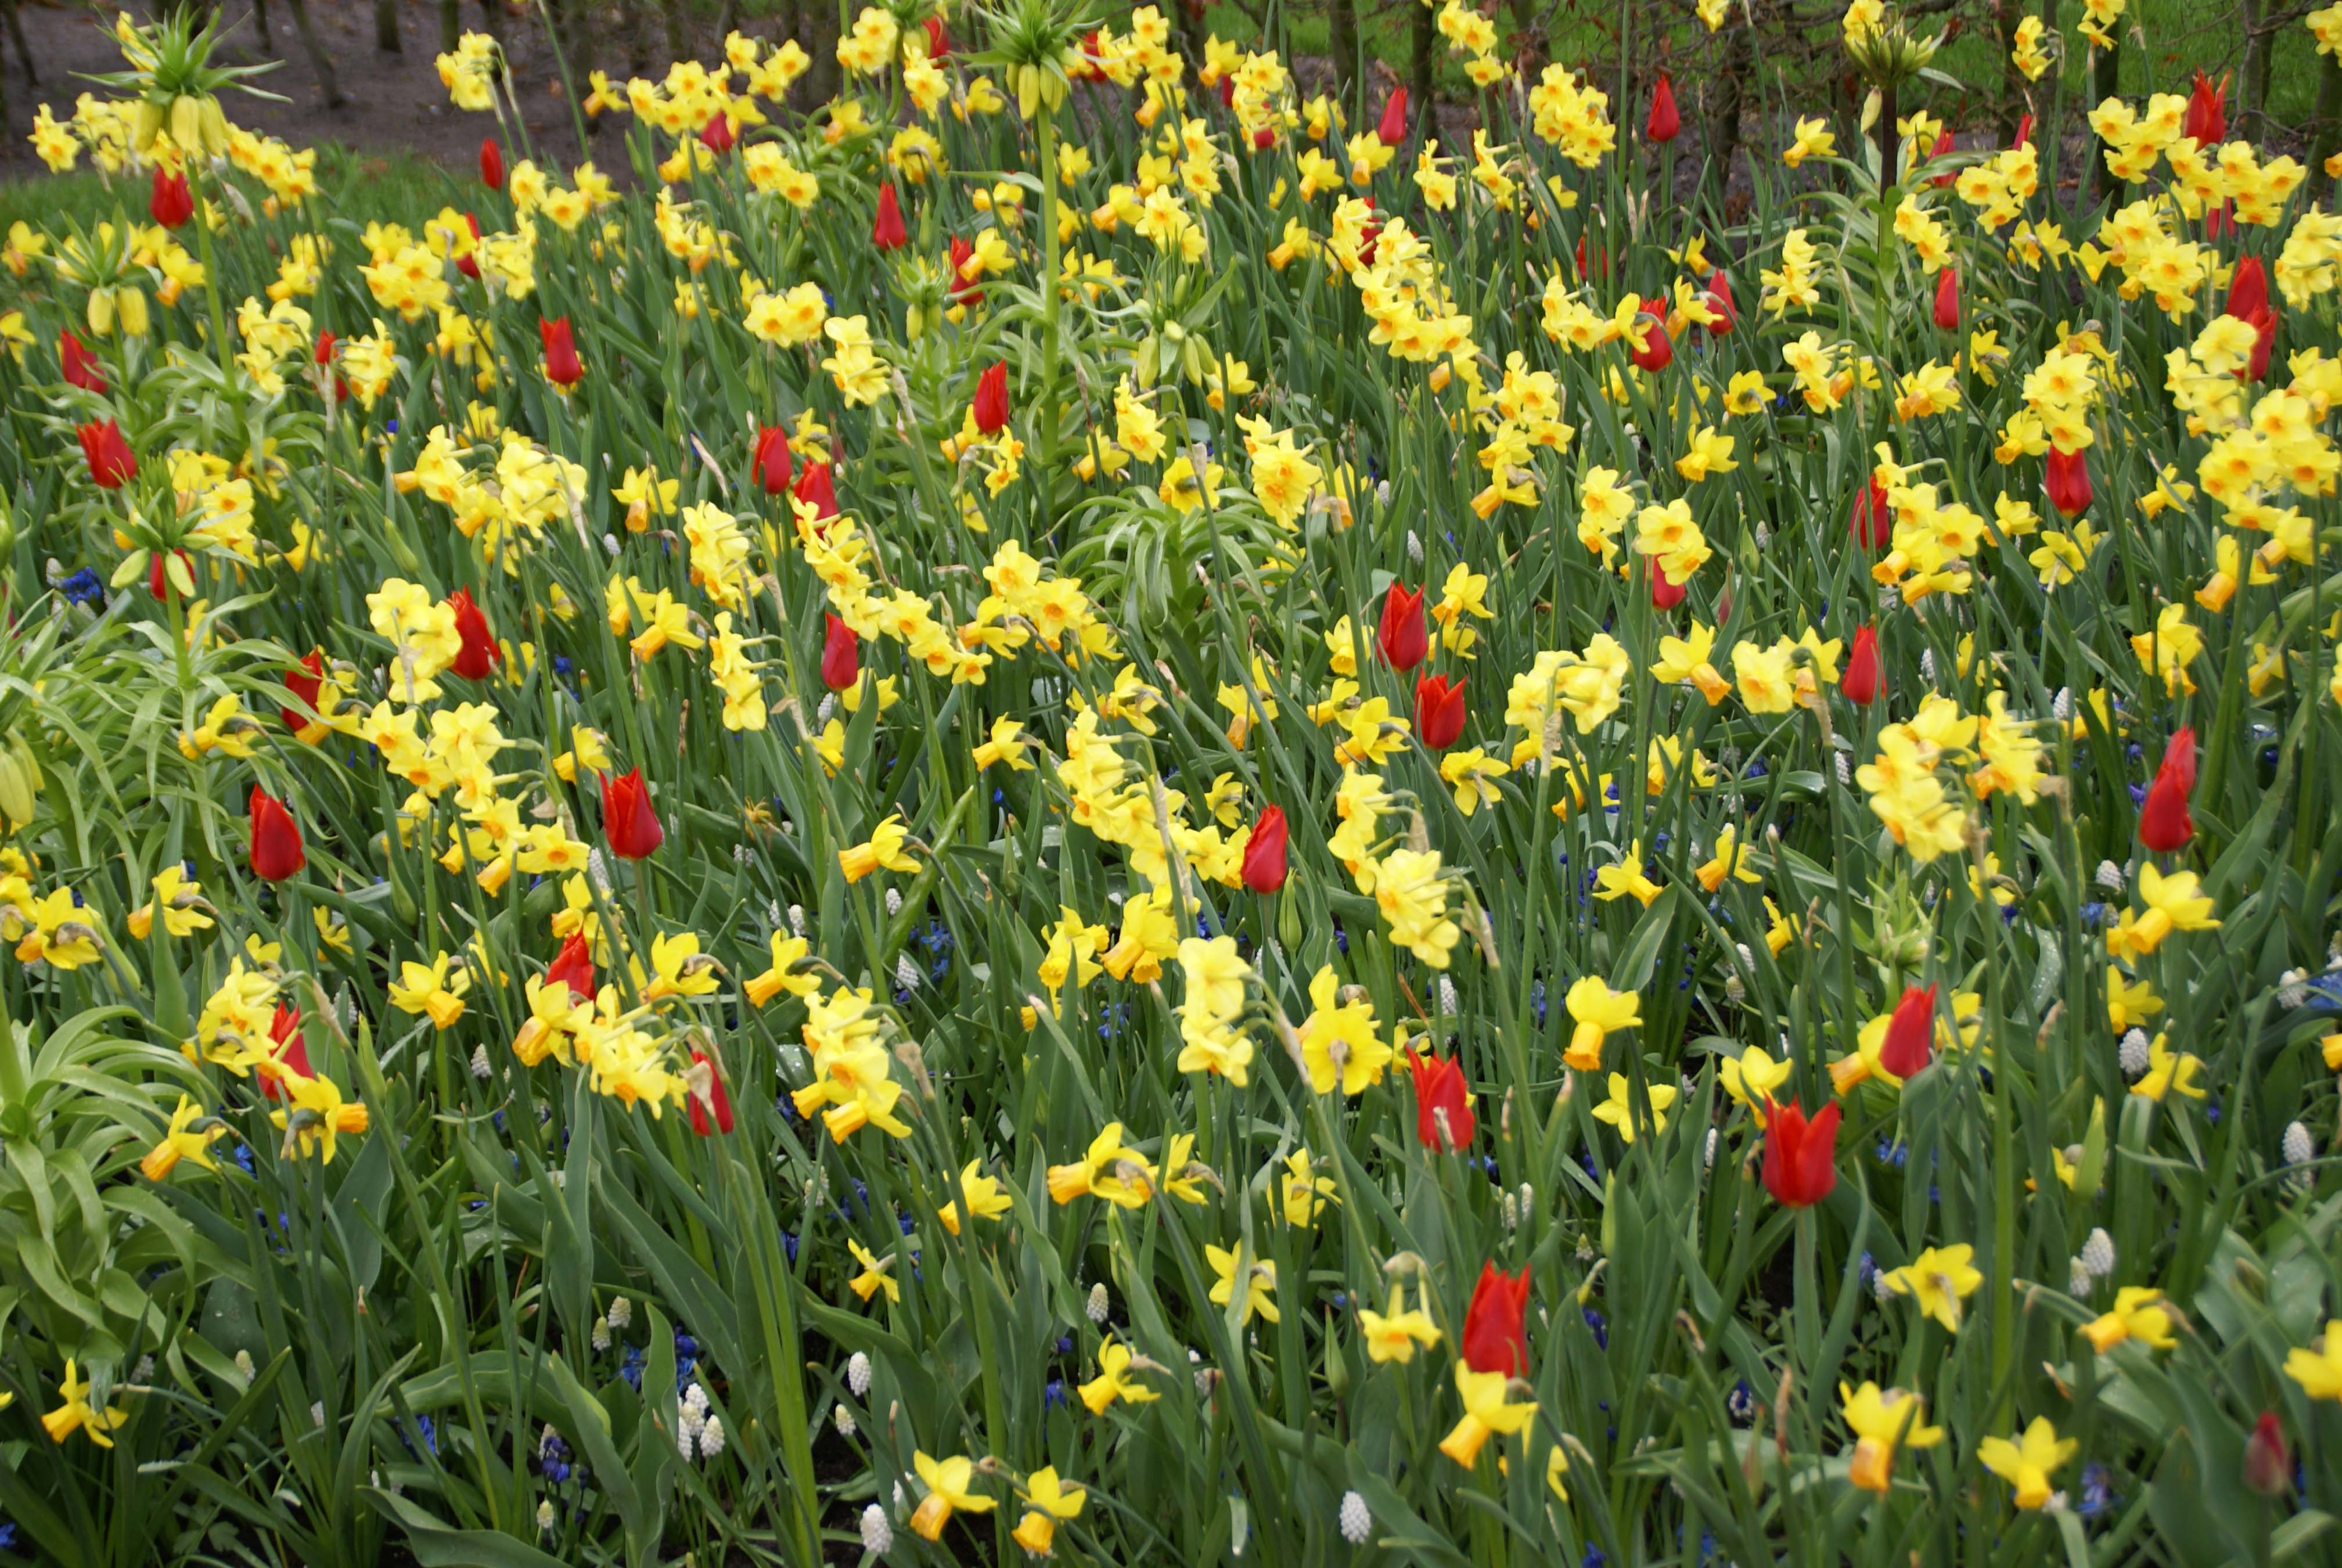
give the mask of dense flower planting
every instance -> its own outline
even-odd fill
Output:
[[[2342,1204],[2337,1163],[2342,581],[2333,578],[2342,221],[2307,202],[2305,168],[2229,136],[2215,85],[2089,114],[2114,196],[2077,215],[2031,144],[1960,146],[1917,101],[1931,43],[1872,0],[1844,20],[1875,115],[1759,150],[1746,216],[1667,196],[1682,119],[1670,82],[1631,106],[1559,63],[1516,78],[1486,16],[1449,0],[1436,27],[1481,92],[1467,143],[1394,96],[1350,115],[1241,42],[1184,57],[1152,6],[1106,25],[1036,0],[986,12],[865,8],[838,48],[848,90],[807,118],[779,107],[807,58],[743,36],[660,80],[580,84],[631,171],[545,168],[511,134],[512,81],[481,35],[439,60],[455,106],[498,116],[443,210],[359,229],[316,200],[307,155],[229,123],[238,77],[185,22],[118,29],[126,68],[35,145],[114,181],[114,220],[6,235],[5,498],[10,624],[0,657],[0,970],[1,1552],[66,1563],[660,1562],[2194,1563],[2325,1560],[2342,1504]],[[2037,77],[2059,44],[2029,19],[2014,65]]]

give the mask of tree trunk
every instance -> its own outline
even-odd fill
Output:
[[[1410,73],[1411,108],[1423,125],[1426,138],[1436,135],[1437,123],[1433,114],[1436,52],[1436,15],[1432,5],[1418,4],[1413,6]]]
[[[2239,106],[2238,122],[2251,124],[2255,135],[2266,137],[2271,130],[2266,111],[2273,65],[2275,23],[2270,19],[2267,0],[2248,0],[2246,45],[2241,74],[2242,102]]]
[[[640,75],[647,70],[649,53],[648,24],[644,7],[648,0],[620,0],[620,21],[627,39],[629,75]]]
[[[666,38],[671,58],[676,61],[689,59],[690,54],[683,9],[684,0],[660,0]]]
[[[1358,21],[1356,0],[1329,0],[1329,41],[1337,87],[1337,99],[1351,115],[1361,115]]]
[[[459,0],[440,0],[439,12],[442,52],[453,53],[458,46],[462,31],[460,17]]]
[[[2324,55],[2321,58],[2319,85],[2313,123],[2310,158],[2309,201],[2315,205],[2328,202],[2335,186],[2334,177],[2327,172],[2326,162],[2342,148],[2342,59]]]
[[[2026,12],[2022,0],[1996,0],[1995,12],[1999,48],[2003,63],[2003,90],[1996,118],[1998,143],[2003,146],[2011,145],[2017,126],[2027,103],[2027,81],[2012,58],[2017,25]]]
[[[39,80],[32,54],[26,42],[21,21],[21,7],[18,0],[5,0],[9,34],[28,83],[37,85]]]
[[[274,57],[277,52],[266,7],[265,0],[255,0],[254,24],[258,34],[263,54]]]
[[[503,35],[502,0],[480,0],[484,31],[501,41]]]
[[[2119,91],[2119,40],[2118,36],[2114,40],[2117,46],[2096,52],[2092,63],[2092,106],[2117,95]],[[2116,190],[2117,182],[2104,155],[2107,146],[2103,141],[2094,142],[2093,177],[2088,187],[2102,197],[2110,196]],[[2077,201],[2082,189],[2077,181]]]
[[[338,85],[330,52],[322,46],[312,26],[305,0],[287,0],[298,37],[315,71],[327,107],[337,109],[344,106],[347,101]]]
[[[1728,197],[1733,165],[1738,154],[1748,79],[1753,70],[1756,28],[1769,19],[1763,8],[1755,6],[1746,16],[1736,7],[1729,15],[1724,60],[1706,116],[1706,134],[1707,160],[1716,174],[1719,214],[1725,200]]]
[[[377,51],[396,54],[403,53],[403,41],[400,35],[395,0],[375,0],[375,17]]]

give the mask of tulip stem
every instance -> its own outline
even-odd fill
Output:
[[[1054,108],[1043,104],[1038,128],[1044,257],[1042,285],[1042,381],[1037,413],[1039,422],[1041,531],[1046,535],[1054,526],[1054,488],[1057,475],[1057,420],[1056,395],[1059,303],[1057,279],[1061,265],[1058,213],[1057,166]]]
[[[200,207],[196,215],[199,250],[204,270],[204,282],[215,356],[223,375],[232,388],[234,374],[212,237],[212,204],[206,192],[198,184],[194,190]]]

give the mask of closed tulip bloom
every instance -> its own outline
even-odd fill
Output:
[[[1376,130],[1377,138],[1387,147],[1396,148],[1406,140],[1409,102],[1408,88],[1403,85],[1393,89],[1386,100]]]
[[[281,1001],[275,1006],[269,1031],[273,1052],[254,1065],[255,1077],[264,1099],[291,1099],[285,1080],[289,1077],[305,1079],[314,1075],[305,1050],[299,1009]]]
[[[793,474],[792,456],[786,432],[778,427],[760,426],[756,436],[752,463],[757,482],[766,496],[778,496],[789,491]]]
[[[2013,149],[2031,145],[2036,116],[2027,111],[2020,118],[2012,145]]]
[[[1864,625],[1857,630],[1839,684],[1840,693],[1857,705],[1867,707],[1876,701],[1883,689],[1883,676],[1875,628]]]
[[[727,115],[720,112],[711,116],[698,135],[699,141],[719,156],[728,153],[735,146],[736,138]]]
[[[138,464],[116,420],[110,417],[102,423],[85,424],[77,431],[92,481],[103,489],[116,490],[135,475]]]
[[[881,252],[890,252],[905,247],[909,240],[894,185],[890,183],[881,187],[873,230],[873,243]]]
[[[1467,1307],[1459,1344],[1462,1359],[1474,1372],[1527,1377],[1530,1363],[1526,1333],[1526,1307],[1531,1286],[1530,1269],[1525,1265],[1516,1277],[1497,1269],[1493,1262],[1485,1262]]]
[[[970,281],[964,269],[976,255],[973,243],[962,236],[955,235],[950,238],[947,248],[947,265],[949,275],[949,298],[954,305],[970,306],[981,303],[985,297],[984,291]]]
[[[931,15],[926,19],[924,25],[927,35],[929,60],[940,63],[951,52],[951,45],[946,24],[941,17]]]
[[[457,589],[448,595],[447,604],[453,614],[461,645],[451,667],[457,675],[469,680],[485,679],[502,655],[484,614],[466,589]]]
[[[1686,594],[1686,585],[1670,582],[1665,574],[1653,564],[1646,572],[1650,600],[1655,608],[1664,611],[1671,610],[1682,603]]]
[[[1276,894],[1284,885],[1287,877],[1288,828],[1282,808],[1272,805],[1265,807],[1247,836],[1241,864],[1241,879],[1247,889],[1262,895]]]
[[[1945,157],[1956,151],[1955,138],[1949,127],[1946,127],[1938,135],[1931,147],[1929,155],[1930,161]],[[1957,175],[1947,173],[1932,176],[1929,183],[1933,186],[1938,188],[1949,187],[1956,183]]]
[[[1960,324],[1960,286],[1958,271],[1954,267],[1947,266],[1939,273],[1933,305],[1933,321],[1939,329],[1947,332],[1957,331]]]
[[[269,882],[281,882],[300,873],[305,867],[305,854],[301,830],[285,805],[255,784],[249,799],[250,838],[248,858],[253,874]]]
[[[837,505],[831,467],[827,461],[808,463],[799,473],[792,488],[793,498],[811,504],[816,510],[816,521],[822,521],[837,515]]]
[[[826,613],[825,640],[820,663],[820,677],[825,686],[835,692],[842,692],[854,686],[859,679],[858,638],[853,628],[835,614]]]
[[[1827,1196],[1835,1185],[1834,1144],[1842,1113],[1835,1102],[1809,1119],[1797,1104],[1777,1105],[1768,1104],[1766,1114],[1766,1140],[1761,1178],[1768,1193],[1785,1207],[1808,1207]]]
[[[2245,1449],[2241,1476],[2249,1489],[2265,1497],[2281,1497],[2292,1491],[2295,1469],[2282,1425],[2276,1413],[2265,1412],[2258,1419]]]
[[[1417,1136],[1421,1145],[1435,1152],[1460,1150],[1471,1144],[1476,1132],[1476,1120],[1460,1064],[1456,1060],[1422,1056],[1410,1051],[1409,1061],[1417,1104]]]
[[[1737,324],[1736,304],[1726,275],[1720,266],[1711,273],[1703,294],[1709,309],[1720,318],[1706,328],[1712,336],[1727,335]]]
[[[545,372],[548,379],[565,389],[583,379],[585,371],[575,349],[570,321],[565,317],[540,321],[540,333],[544,354]]]
[[[1007,368],[1005,362],[996,362],[980,374],[972,404],[972,411],[976,427],[982,434],[996,434],[1008,424],[1010,407],[1007,388]]]
[[[505,174],[501,148],[494,137],[484,137],[479,148],[479,171],[483,185],[491,191],[501,191],[504,187]]]
[[[1646,313],[1638,317],[1638,325],[1642,334],[1642,345],[1638,348],[1629,345],[1629,356],[1636,367],[1647,373],[1656,374],[1667,368],[1673,358],[1672,340],[1662,320]]]
[[[2049,500],[2065,517],[2074,517],[2088,508],[2093,499],[2093,491],[2085,454],[2079,452],[2067,454],[2053,446],[2047,455],[2045,488]]]
[[[1416,688],[1416,724],[1418,735],[1428,750],[1444,750],[1460,738],[1466,724],[1465,690],[1466,680],[1459,679],[1451,685],[1444,675],[1434,674],[1419,678]]]
[[[1884,550],[1892,540],[1892,526],[1886,487],[1873,475],[1856,493],[1848,521],[1848,534],[1869,551]]]
[[[103,395],[108,389],[108,384],[95,357],[71,329],[64,329],[59,332],[58,350],[62,377],[69,385]]]
[[[282,675],[282,684],[311,713],[315,713],[322,688],[324,669],[321,650],[314,649]],[[303,712],[280,704],[280,718],[288,730],[298,731],[312,722]]]
[[[691,1053],[694,1070],[706,1067],[708,1085],[706,1097],[695,1090],[687,1097],[689,1117],[694,1132],[703,1137],[716,1134],[730,1134],[735,1125],[734,1110],[721,1074],[714,1061],[703,1051],[696,1049]]]
[[[602,781],[603,824],[606,841],[614,853],[628,860],[640,860],[656,852],[664,839],[664,832],[650,801],[639,766],[624,775],[604,777]]]
[[[149,210],[153,221],[168,230],[177,230],[193,216],[194,205],[190,187],[184,172],[167,172],[158,164],[153,175]]]
[[[592,1001],[596,994],[596,976],[591,946],[583,934],[574,933],[565,939],[562,948],[546,969],[546,984],[565,984],[579,1002]]]
[[[2196,775],[2196,735],[2192,725],[2178,729],[2166,749],[2139,814],[2137,831],[2141,844],[2153,852],[2172,853],[2185,846],[2194,836],[2188,802]]]
[[[1427,654],[1428,639],[1421,589],[1411,592],[1394,581],[1384,594],[1377,629],[1377,644],[1384,659],[1395,671],[1404,674],[1418,665]]]
[[[2241,379],[2257,382],[2267,377],[2277,322],[2269,300],[2267,273],[2259,257],[2247,255],[2236,264],[2222,314],[2252,325],[2257,330],[2256,344],[2246,366],[2238,373]]]
[[[1647,140],[1662,144],[1671,143],[1680,132],[1681,123],[1669,76],[1662,72],[1652,94],[1644,133]]]
[[[1926,987],[1907,987],[1891,1017],[1879,1054],[1880,1066],[1898,1079],[1908,1079],[1926,1067],[1932,1057],[1937,987],[1932,984]]]
[[[2225,105],[2227,79],[2225,75],[2217,85],[2200,69],[2196,72],[2182,125],[2182,135],[2195,140],[2200,149],[2214,147],[2225,139],[2227,128]]]

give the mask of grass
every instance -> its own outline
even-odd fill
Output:
[[[435,205],[452,191],[452,176],[434,160],[412,152],[351,148],[331,143],[317,144],[317,178],[327,209],[360,224],[409,215],[426,202]],[[135,180],[85,166],[62,178],[40,172],[0,182],[0,231],[21,220],[36,226],[73,224],[85,227],[118,214],[144,216],[147,191]]]

